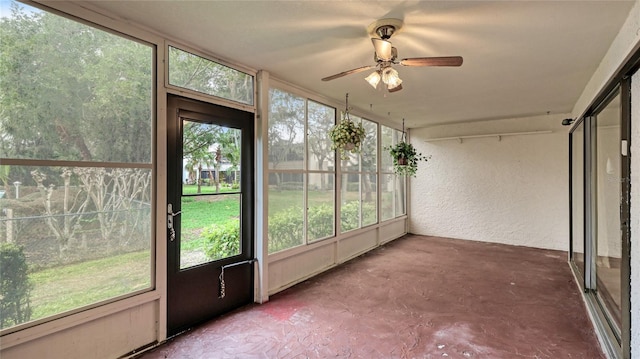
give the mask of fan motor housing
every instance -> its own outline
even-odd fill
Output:
[[[396,34],[400,31],[403,26],[403,20],[399,19],[391,18],[386,18],[384,19],[380,19],[372,23],[367,27],[367,31],[370,37],[376,37],[388,40],[392,35]]]

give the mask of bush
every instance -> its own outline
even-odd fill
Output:
[[[358,182],[348,182],[347,185],[347,192],[359,192],[360,190],[360,183]]]
[[[334,206],[324,203],[318,206],[310,208],[308,212],[308,236],[310,240],[318,239],[330,236],[334,233]]]
[[[25,256],[22,248],[10,243],[2,243],[0,246],[0,328],[4,328],[23,323],[30,320],[32,312],[30,305],[30,296],[32,285],[29,281],[27,274],[28,269]]]
[[[359,213],[360,201],[351,201],[341,206],[341,231],[344,232],[355,229],[359,228]]]
[[[202,236],[205,238],[204,251],[208,258],[213,260],[220,259],[240,254],[240,227],[238,219],[232,219],[220,225],[218,224],[214,224],[204,229]]]
[[[291,207],[273,214],[270,214],[268,220],[268,243],[269,253],[275,252],[298,245],[303,244],[303,210],[299,207]]]
[[[283,190],[281,191],[290,190],[302,190],[303,188],[303,183],[301,182],[281,182],[277,187],[278,190]]]
[[[341,206],[341,229],[343,233],[360,227],[359,217],[360,201],[351,201]],[[362,202],[362,223],[365,225],[376,223],[376,212],[375,205],[367,202]]]

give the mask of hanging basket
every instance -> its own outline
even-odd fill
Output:
[[[403,120],[403,133],[401,142],[400,142],[394,146],[390,146],[385,148],[389,153],[393,160],[394,171],[397,175],[412,176],[415,178],[418,166],[418,162],[423,161],[428,161],[431,156],[423,156],[420,152],[419,154],[411,143],[406,142],[406,134],[404,130],[404,118]]]
[[[346,102],[347,106],[345,111],[345,115],[344,119],[334,126],[329,133],[332,143],[332,150],[338,150],[341,159],[345,160],[349,159],[349,153],[360,153],[362,144],[366,136],[364,128],[361,123],[356,124],[349,118],[348,105],[348,93],[346,96],[347,100]]]

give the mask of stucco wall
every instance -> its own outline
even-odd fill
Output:
[[[418,151],[432,156],[431,160],[419,168],[417,176],[411,180],[411,211],[409,231],[413,233],[560,250],[568,250],[568,136],[561,122],[568,114],[497,120],[415,129],[411,130],[411,141]],[[434,138],[533,131],[552,131],[551,133],[463,139],[461,144],[458,140],[425,141]]]

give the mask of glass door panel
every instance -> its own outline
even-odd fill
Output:
[[[620,95],[616,95],[596,116],[596,153],[595,176],[596,195],[595,204],[597,230],[595,238],[596,293],[598,301],[603,309],[607,313],[615,333],[619,336],[621,325],[621,266],[622,250],[620,213],[621,189],[621,177],[620,168],[621,160],[620,145],[621,141],[620,134],[621,117],[620,102]]]
[[[585,172],[584,151],[584,122],[580,122],[573,130],[571,134],[571,212],[572,227],[571,230],[572,249],[571,258],[578,270],[580,275],[579,278],[584,278],[585,270],[585,250],[584,246],[585,240],[584,226],[585,228],[584,217],[585,210],[584,197],[584,176]]]
[[[239,186],[241,159],[240,147],[241,130],[214,124],[183,120],[183,173],[181,207],[180,269],[183,269],[241,254],[240,215],[240,206],[242,199]]]

